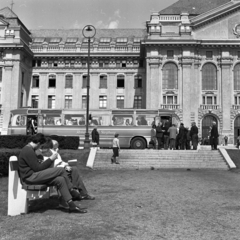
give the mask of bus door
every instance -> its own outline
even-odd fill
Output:
[[[37,133],[38,131],[38,115],[27,115],[26,133],[26,135],[33,135]]]

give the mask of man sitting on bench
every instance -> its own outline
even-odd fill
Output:
[[[39,148],[43,144],[46,142],[44,135],[40,133],[32,136],[31,142],[24,147],[21,151],[19,157],[19,167],[20,177],[23,182],[29,185],[44,184],[54,186],[56,186],[60,192],[63,199],[68,203],[69,207],[69,213],[86,213],[87,211],[86,209],[80,208],[73,202],[73,198],[76,200],[81,200],[81,196],[77,191],[73,189],[73,185],[70,181],[66,172],[63,168],[50,168],[53,162],[57,157],[57,153],[52,154],[47,160],[42,163],[40,163],[34,151]]]

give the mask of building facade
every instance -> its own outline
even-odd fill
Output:
[[[170,109],[174,110],[180,121],[189,127],[194,120],[198,125],[201,137],[207,137],[211,123],[216,120],[221,137],[227,135],[232,144],[240,133],[240,0],[196,1],[181,0],[165,9],[151,15],[145,29],[97,29],[97,33],[91,42],[90,99],[90,109],[134,108],[151,109]],[[29,31],[13,12],[9,8],[5,8],[0,11],[0,74],[2,126],[2,134],[6,134],[10,110],[19,107],[30,106],[34,108],[86,108],[87,61],[88,45],[82,34],[82,30],[33,30]]]

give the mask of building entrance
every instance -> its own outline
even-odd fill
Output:
[[[238,143],[237,142],[237,137],[240,136],[240,116],[239,116],[235,119],[234,124],[234,144]]]
[[[206,115],[202,121],[202,136],[203,144],[205,145],[209,145],[210,143],[210,131],[212,126],[212,122],[216,122],[217,127],[218,127],[218,123],[217,119],[213,116],[211,115],[207,115],[207,117]]]

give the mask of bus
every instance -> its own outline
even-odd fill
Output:
[[[160,122],[165,123],[165,121],[169,121],[178,125],[179,121],[173,110],[159,109],[155,110],[139,109],[118,109],[106,110],[98,109],[89,111],[89,127],[90,141],[91,139],[91,132],[96,125],[100,136],[100,147],[111,147],[113,138],[116,132],[119,134],[120,147],[138,149],[143,149],[148,146],[150,139],[150,132],[152,124],[156,125]],[[42,133],[47,136],[53,135],[66,136],[79,136],[80,139],[79,144],[80,147],[84,145],[84,142],[86,130],[86,110],[82,109],[46,109],[24,108],[20,108],[11,111],[11,114],[8,129],[8,135],[31,135],[37,133]]]

